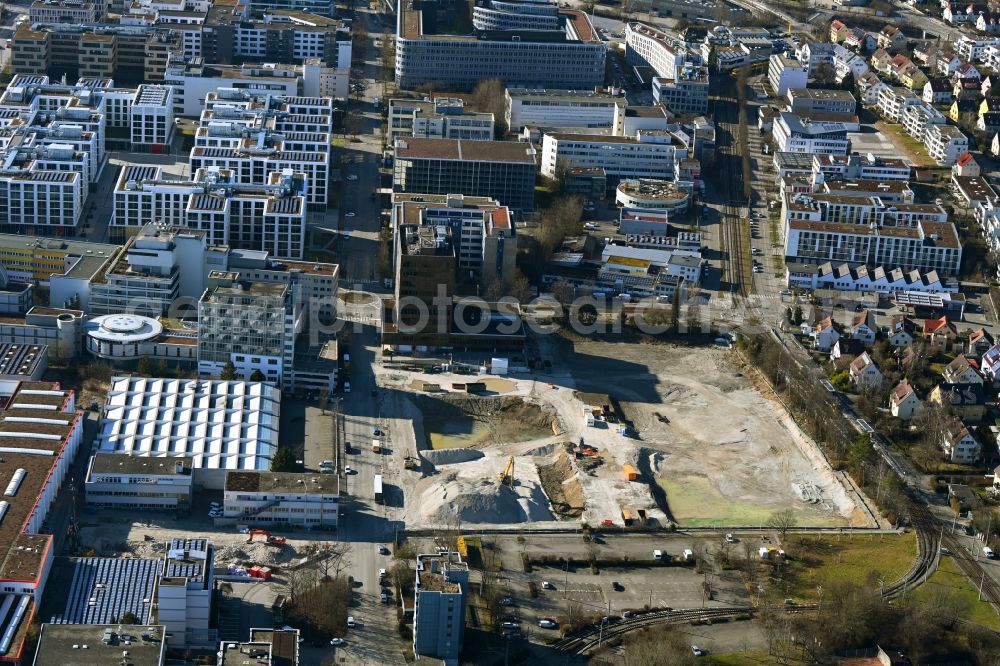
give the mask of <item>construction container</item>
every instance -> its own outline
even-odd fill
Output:
[[[623,471],[625,478],[629,481],[634,481],[637,479],[638,473],[635,467],[629,464],[625,464],[623,467]]]
[[[592,408],[584,405],[582,409],[583,417],[586,426],[591,427],[595,426],[595,420]]]
[[[635,516],[634,512],[630,509],[622,509],[621,514],[625,525],[629,526],[635,523]]]

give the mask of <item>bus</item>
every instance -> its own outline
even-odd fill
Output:
[[[376,502],[381,503],[383,498],[383,492],[382,475],[374,475],[374,498]]]

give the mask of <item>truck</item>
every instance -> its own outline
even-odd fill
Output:
[[[376,454],[381,454],[381,443],[378,439],[373,439],[371,447],[372,452]]]
[[[383,498],[383,492],[382,475],[374,475],[374,500],[379,503],[381,503]]]

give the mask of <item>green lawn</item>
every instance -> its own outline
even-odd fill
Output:
[[[978,588],[964,575],[951,557],[944,556],[940,560],[939,567],[926,583],[916,590],[916,598],[923,600],[929,598],[938,586],[945,586],[955,591],[966,603],[967,611],[962,615],[966,619],[994,629],[1000,629],[1000,618],[988,602],[978,600]]]
[[[898,534],[814,535],[795,535],[787,538],[785,548],[790,557],[784,592],[786,597],[803,603],[818,601],[817,586],[843,581],[858,582],[877,580],[880,575],[887,584],[899,579],[908,571],[915,561],[917,552],[915,533]]]

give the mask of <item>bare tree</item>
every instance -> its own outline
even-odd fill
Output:
[[[796,525],[797,523],[794,513],[791,509],[784,509],[772,513],[767,522],[767,526],[779,532],[782,542],[784,542],[787,531]]]
[[[507,133],[506,114],[505,86],[499,79],[492,79],[479,82],[470,97],[470,104],[481,112],[494,114],[495,134],[497,138],[502,138]]]

